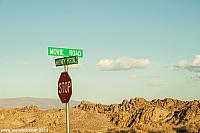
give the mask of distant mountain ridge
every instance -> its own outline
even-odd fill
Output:
[[[0,108],[11,108],[22,107],[31,105],[35,105],[39,107],[41,109],[59,108],[63,108],[65,104],[62,104],[60,100],[59,99],[51,98],[42,98],[26,97],[18,97],[16,98],[10,98],[0,99]],[[80,103],[79,101],[75,101],[71,100],[69,103],[70,107],[76,106]]]

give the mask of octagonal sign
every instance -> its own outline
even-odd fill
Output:
[[[58,94],[62,103],[68,103],[72,94],[72,81],[68,73],[69,72],[62,72],[58,81]]]

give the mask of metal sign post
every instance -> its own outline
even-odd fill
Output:
[[[66,129],[67,127],[66,132],[66,133],[70,133],[70,126],[69,113],[69,103],[70,102],[66,103]]]
[[[82,58],[83,56],[83,50],[81,49],[62,48],[51,47],[48,47],[48,55],[51,56],[65,56],[62,58],[55,59],[56,68],[58,66],[64,66],[64,72],[62,72],[58,81],[58,96],[59,96],[62,103],[65,103],[66,107],[66,133],[70,133],[70,120],[69,105],[69,101],[72,94],[72,81],[68,73],[68,65],[78,64],[78,58]]]
[[[70,121],[69,118],[70,120],[69,115],[69,102],[66,102],[66,133],[70,133]],[[64,65],[64,71],[67,72],[68,72],[68,65]]]

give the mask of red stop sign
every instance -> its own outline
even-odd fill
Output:
[[[68,103],[70,98],[72,94],[72,82],[70,77],[68,73],[66,72],[62,72],[58,81],[58,94],[63,104],[64,103]]]

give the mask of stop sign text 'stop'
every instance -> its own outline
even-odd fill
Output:
[[[58,94],[62,103],[68,103],[72,94],[72,81],[68,73],[66,72],[62,72],[58,81]]]

